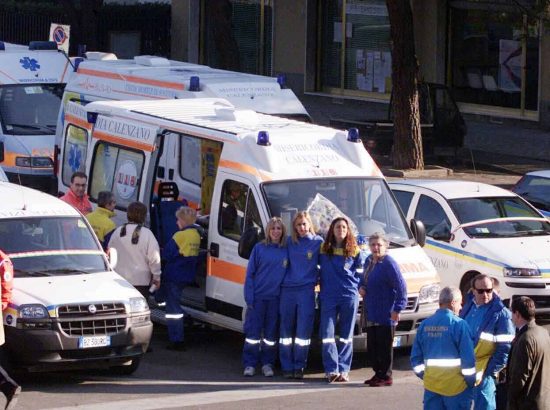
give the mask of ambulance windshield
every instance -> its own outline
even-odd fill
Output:
[[[9,135],[54,135],[63,92],[65,84],[18,84],[0,86],[0,120],[2,124],[4,134]]]
[[[320,235],[324,236],[332,220],[337,216],[346,216],[351,223],[352,230],[357,234],[369,236],[376,232],[382,232],[394,245],[408,246],[414,243],[414,239],[387,186],[382,179],[352,178],[344,179],[327,179],[277,182],[264,184],[263,186],[270,212],[272,216],[280,216],[289,229],[294,214],[300,210],[308,210],[312,217],[316,230]]]

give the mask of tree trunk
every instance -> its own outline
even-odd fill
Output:
[[[391,28],[392,52],[392,99],[394,120],[393,166],[399,169],[415,169],[420,170],[424,169],[419,109],[419,97],[417,85],[419,68],[415,52],[412,9],[409,0],[386,0]]]

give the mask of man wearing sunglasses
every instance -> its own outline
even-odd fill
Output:
[[[476,385],[474,389],[474,410],[496,409],[496,378],[498,374],[506,365],[511,344],[514,338],[515,332],[511,319],[511,313],[503,304],[498,294],[494,292],[494,281],[487,275],[481,274],[473,277],[471,290],[466,297],[466,302],[460,314],[470,327],[473,337],[476,359]]]

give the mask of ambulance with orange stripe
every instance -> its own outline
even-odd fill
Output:
[[[67,78],[72,70],[69,60],[57,47],[56,42],[32,42],[27,46],[0,42],[0,163],[11,181],[46,190],[55,190],[53,163],[53,155],[56,123],[62,96]]]
[[[420,321],[433,313],[437,307],[439,280],[435,269],[421,247],[425,237],[421,225],[413,221],[409,228],[382,174],[362,145],[356,131],[345,132],[294,120],[239,109],[223,99],[94,102],[84,106],[68,103],[67,127],[80,127],[85,144],[90,147],[84,160],[89,178],[88,193],[93,202],[102,190],[115,192],[119,213],[123,213],[130,202],[140,200],[165,219],[159,226],[175,226],[174,206],[166,215],[162,211],[162,202],[155,204],[153,188],[159,182],[174,184],[188,203],[198,208],[208,235],[203,250],[207,261],[198,275],[197,287],[187,287],[182,294],[182,303],[189,315],[198,320],[242,332],[245,307],[243,288],[248,255],[270,217],[280,215],[287,225],[298,210],[309,209],[320,228],[326,227],[327,217],[344,213],[352,222],[356,233],[367,237],[377,231],[384,231],[391,243],[389,252],[400,264],[408,286],[408,304],[402,315],[395,341],[396,346],[410,345]],[[356,348],[365,349],[365,337],[358,324],[356,331]]]
[[[217,69],[206,66],[151,56],[137,56],[132,59],[118,59],[112,54],[88,52],[85,59],[77,62],[77,67],[66,87],[57,127],[56,150],[60,154],[57,158],[64,169],[70,168],[72,172],[85,170],[82,159],[86,154],[81,135],[77,129],[71,129],[67,135],[63,126],[68,102],[77,102],[83,105],[93,101],[116,100],[135,100],[192,99],[217,97],[226,99],[238,107],[265,113],[310,121],[309,114],[291,89],[285,88],[284,77],[270,77]],[[64,171],[58,178],[59,191],[65,191],[70,183],[70,173]]]

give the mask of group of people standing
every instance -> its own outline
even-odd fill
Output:
[[[370,357],[375,375],[364,383],[374,387],[392,385],[393,336],[400,312],[405,308],[407,300],[406,284],[396,262],[386,252],[388,243],[382,234],[373,234],[369,239],[371,254],[367,259],[358,245],[346,217],[337,217],[332,221],[325,240],[315,234],[310,216],[305,210],[296,213],[292,221],[292,231],[288,237],[282,219],[277,217],[271,219],[266,228],[266,239],[253,248],[247,269],[244,291],[247,310],[244,328],[245,338],[243,353],[244,376],[254,376],[258,364],[262,364],[262,374],[273,377],[273,368],[276,357],[276,344],[278,332],[279,354],[283,377],[301,379],[304,374],[314,324],[316,303],[315,288],[319,284],[320,326],[323,364],[328,382],[348,382],[353,353],[353,336],[360,293],[364,300]]]
[[[144,226],[148,211],[146,205],[138,201],[130,203],[127,208],[127,223],[117,227],[111,218],[115,216],[116,199],[111,191],[102,191],[98,193],[97,208],[93,211],[86,192],[87,178],[86,173],[76,172],[72,175],[70,189],[61,198],[85,215],[105,250],[112,248],[117,249],[117,262],[116,271],[127,280],[147,299],[152,289],[158,301],[166,303],[165,309],[170,343],[167,348],[171,350],[185,350],[183,321],[184,313],[180,302],[180,298],[183,287],[194,282],[198,260],[200,241],[200,228],[196,224],[196,210],[184,205],[176,211],[175,220],[178,230],[165,245],[161,252],[158,242],[151,230]]]
[[[504,305],[497,292],[496,281],[487,275],[480,274],[473,278],[464,306],[460,289],[447,287],[442,290],[439,297],[440,309],[420,324],[411,354],[411,364],[415,373],[424,381],[424,409],[471,409],[480,410],[501,408],[516,409],[550,409],[550,338],[547,331],[534,323],[535,303],[528,297],[514,298],[511,303],[511,311]],[[501,386],[504,393],[497,395],[497,382]]]

